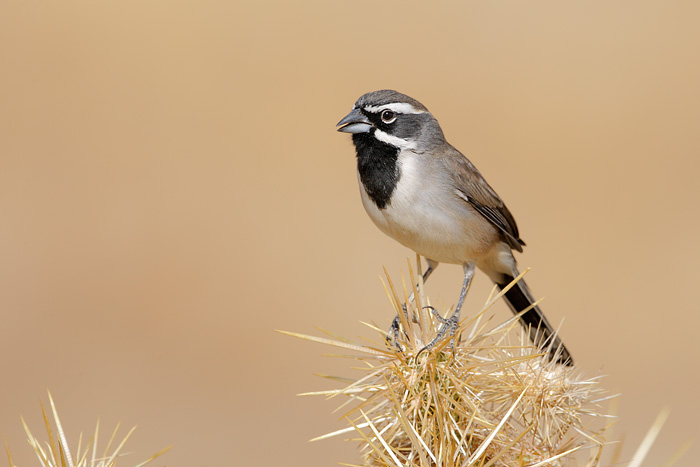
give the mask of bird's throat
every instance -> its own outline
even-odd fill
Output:
[[[398,164],[398,157],[400,149],[378,140],[371,133],[353,134],[353,142],[356,148],[359,176],[367,194],[380,210],[386,208],[390,203],[392,195],[400,178],[400,170]]]

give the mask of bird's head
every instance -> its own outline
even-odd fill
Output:
[[[438,123],[423,104],[408,96],[392,90],[381,90],[368,93],[359,98],[353,107],[352,111],[337,124],[339,131],[353,134],[353,140],[357,146],[360,139],[366,142],[374,140],[402,150],[422,151],[437,143],[444,142],[444,137]]]

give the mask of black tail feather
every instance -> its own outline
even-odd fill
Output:
[[[520,323],[529,331],[532,342],[540,348],[547,351],[548,358],[569,366],[573,365],[573,359],[538,306],[535,306],[520,316]],[[517,314],[521,312],[532,305],[534,301],[524,280],[521,279],[506,292],[504,296],[512,311]],[[514,276],[504,275],[502,283],[497,283],[497,286],[502,290],[514,280]]]

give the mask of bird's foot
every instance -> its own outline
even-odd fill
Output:
[[[402,352],[406,349],[401,344],[399,340],[399,336],[401,328],[401,321],[398,313],[394,318],[387,334],[386,339],[387,344],[392,345],[400,352]],[[402,303],[402,309],[405,317],[408,321],[408,314],[406,305]],[[408,340],[408,335],[404,329],[404,335],[406,340]]]
[[[416,359],[423,352],[432,350],[438,343],[444,339],[447,334],[450,339],[450,345],[453,355],[455,355],[455,337],[459,320],[459,316],[457,314],[453,314],[450,318],[442,318],[433,306],[424,307],[430,310],[432,313],[442,325],[434,339],[420,350],[416,355]]]

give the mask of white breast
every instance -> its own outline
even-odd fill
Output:
[[[423,256],[439,262],[461,264],[471,261],[480,261],[492,247],[496,238],[495,231],[485,219],[462,200],[456,197],[452,183],[448,175],[439,172],[443,168],[433,164],[430,156],[405,150],[399,154],[398,162],[401,173],[399,181],[386,208],[382,210],[378,209],[365,190],[361,180],[359,184],[363,205],[371,219],[382,231],[402,244]]]

